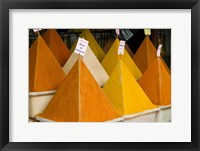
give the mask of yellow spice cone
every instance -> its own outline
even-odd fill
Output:
[[[62,85],[61,85],[49,104],[42,114],[37,115],[37,118],[41,118],[59,122],[99,122],[112,120],[121,117],[115,110],[110,101],[93,77],[83,62],[79,58],[75,64],[66,77]]]
[[[110,99],[115,108],[118,112],[120,114],[125,115],[129,115],[137,113],[156,108],[158,106],[153,105],[147,96],[139,85],[126,66],[121,59],[111,75],[110,78],[104,86],[103,89],[104,91]]]
[[[106,55],[101,63],[104,68],[108,74],[109,75],[111,75],[114,69],[118,63],[120,59],[120,55],[118,55],[118,52],[119,42],[120,44],[119,39],[116,39],[112,46]],[[142,75],[142,74],[137,66],[127,52],[125,48],[124,51],[124,55],[121,55],[121,58],[126,65],[128,69],[129,69],[131,73],[135,78],[137,81]]]
[[[46,43],[56,58],[61,66],[63,66],[66,62],[70,56],[71,54],[69,50],[59,35],[56,30],[52,29],[49,29],[44,33],[43,38]]]
[[[157,58],[156,58],[144,73],[140,80],[138,82],[150,99],[154,104],[161,105],[170,105],[171,103],[171,78],[162,61],[160,57],[159,57]]]
[[[100,86],[103,86],[108,79],[109,77],[108,75],[96,57],[88,45],[85,55],[83,57],[83,61],[84,63],[90,71],[94,78]],[[64,66],[63,69],[66,75],[67,75],[73,66],[76,62],[78,58],[78,54],[74,53],[72,53],[70,57]]]
[[[38,37],[30,49],[29,54],[29,91],[34,92],[43,91],[56,90],[60,85],[63,81],[65,77],[65,73],[63,71],[61,67],[52,53],[46,44],[41,36],[38,36]]]
[[[89,41],[89,46],[99,61],[101,62],[105,56],[105,53],[104,52],[96,40],[92,34],[89,29],[85,29],[80,35],[79,37],[83,38]],[[77,40],[72,46],[70,50],[72,52],[73,52],[76,46],[77,42]]]
[[[113,37],[110,37],[107,41],[103,49],[105,53],[107,53],[111,47],[115,40]],[[133,57],[133,53],[131,49],[130,48],[126,42],[125,44],[125,48],[131,57]]]

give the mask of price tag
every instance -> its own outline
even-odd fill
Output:
[[[117,29],[115,31],[117,35],[120,35],[120,31],[121,30]]]
[[[149,29],[144,29],[144,34],[147,35],[151,35],[151,30]]]
[[[161,50],[162,46],[162,44],[159,44],[157,51],[157,57],[160,57]]]
[[[118,49],[118,54],[124,54],[125,41],[122,41],[121,39]]]
[[[84,56],[85,53],[88,45],[89,41],[86,40],[82,38],[79,38],[74,52],[83,56]]]
[[[41,29],[37,28],[32,30],[35,32],[40,32],[38,31],[43,30]]]

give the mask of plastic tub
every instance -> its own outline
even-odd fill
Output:
[[[171,105],[166,105],[168,106],[160,106],[160,111],[157,112],[155,120],[157,122],[171,122]]]
[[[51,120],[50,120],[40,117],[36,116],[35,119],[41,122],[56,122]],[[124,120],[124,117],[120,117],[112,120],[106,121],[104,122],[120,122]]]
[[[53,91],[49,91],[37,92],[29,92],[29,116],[30,118],[34,118],[37,114],[42,113],[52,98],[56,91],[54,89]]]
[[[121,122],[154,122],[155,120],[155,119],[157,112],[161,109],[159,108],[154,108],[156,109],[147,110],[143,112],[135,113],[137,114],[128,115],[124,115],[124,119],[125,117],[124,121]]]

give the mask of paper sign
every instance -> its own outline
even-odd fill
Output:
[[[117,35],[120,35],[120,31],[121,30],[117,29],[115,30]]]
[[[38,32],[43,29],[36,28],[38,29],[33,29],[34,32]]]
[[[144,34],[147,35],[151,35],[151,30],[149,29],[144,29]]]
[[[118,49],[118,54],[124,54],[125,41],[122,41],[121,39]]]
[[[157,51],[157,57],[160,57],[161,50],[162,46],[162,44],[159,44]]]
[[[82,38],[79,38],[74,52],[83,56],[84,56],[85,53],[88,45],[89,41],[86,40]]]

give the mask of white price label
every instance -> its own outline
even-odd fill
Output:
[[[82,38],[79,38],[74,52],[83,56],[84,56],[85,53],[88,45],[89,41],[86,40]]]
[[[118,49],[118,54],[124,54],[125,41],[122,41],[121,39]]]
[[[161,50],[162,46],[162,44],[159,44],[157,51],[157,57],[160,57]]]
[[[38,29],[33,29],[34,32],[37,32],[43,29],[36,28]]]
[[[151,30],[149,29],[144,29],[144,34],[147,35],[151,35]]]
[[[117,29],[115,30],[117,35],[120,35],[120,31],[121,30]]]

